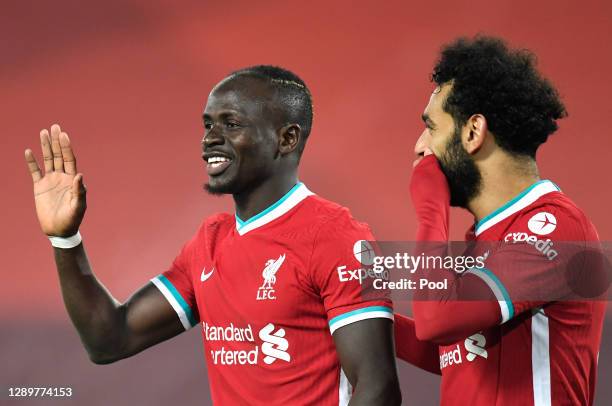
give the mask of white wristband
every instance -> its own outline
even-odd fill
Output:
[[[73,248],[77,246],[82,243],[82,238],[78,230],[77,233],[72,236],[64,238],[62,237],[49,236],[49,239],[53,247],[64,249],[68,249]]]

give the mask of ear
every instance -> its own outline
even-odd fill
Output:
[[[288,124],[282,127],[279,131],[279,150],[280,155],[285,155],[290,153],[297,149],[301,138],[301,129],[299,125],[294,123],[295,124]]]
[[[484,143],[488,132],[487,122],[485,117],[481,114],[475,114],[468,119],[464,128],[462,140],[465,150],[470,154],[474,154],[480,150]]]

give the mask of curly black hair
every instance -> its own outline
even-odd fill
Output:
[[[497,144],[506,151],[520,155],[526,155],[534,158],[538,147],[553,133],[558,129],[557,120],[568,115],[557,91],[547,79],[543,78],[536,69],[536,57],[528,50],[511,50],[502,39],[479,35],[472,39],[460,38],[442,48],[441,55],[433,70],[431,80],[439,86],[446,84],[453,84],[444,106],[444,110],[452,115],[458,128],[462,127],[473,114],[481,114],[486,118],[489,130],[493,133]]]

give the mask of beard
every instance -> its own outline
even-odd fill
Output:
[[[215,196],[219,196],[229,194],[234,194],[240,192],[240,178],[239,173],[233,172],[229,172],[229,170],[234,168],[228,168],[228,170],[219,176],[209,177],[208,182],[204,183],[203,188],[208,194]]]
[[[202,188],[209,194],[215,196],[220,196],[226,194],[231,193],[231,191],[226,191],[226,188],[217,186],[214,186],[209,183],[205,183]]]
[[[258,167],[252,168],[252,167],[245,171],[238,171],[230,173],[225,173],[220,176],[222,177],[209,178],[209,181],[203,185],[203,189],[209,194],[214,196],[218,196],[230,194],[236,196],[250,193],[253,190],[258,188],[265,181],[271,177],[271,173]]]
[[[450,190],[450,205],[454,207],[466,208],[470,200],[477,196],[480,190],[482,181],[481,174],[472,157],[464,148],[461,142],[461,130],[457,127],[447,145],[446,150],[439,160],[441,168],[447,179]]]

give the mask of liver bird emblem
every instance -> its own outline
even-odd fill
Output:
[[[265,267],[262,274],[264,281],[260,289],[272,289],[272,287],[276,281],[276,274],[285,260],[285,254],[281,254],[277,259],[269,259],[266,263]]]

